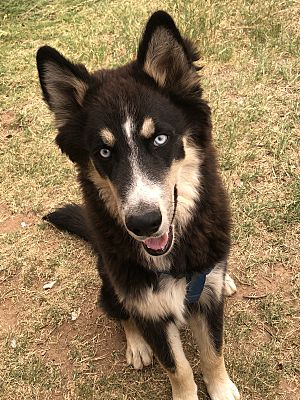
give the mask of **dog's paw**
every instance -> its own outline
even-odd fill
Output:
[[[131,365],[136,369],[141,369],[145,366],[151,365],[152,361],[153,355],[152,351],[150,347],[144,340],[140,335],[140,337],[136,336],[135,341],[128,341],[127,344],[126,356],[127,362],[130,366]]]
[[[215,382],[212,384],[207,385],[207,390],[211,399],[212,400],[238,400],[240,399],[240,395],[238,390],[234,383],[228,378],[226,381],[220,382]]]
[[[232,278],[227,274],[225,276],[224,288],[224,292],[225,296],[230,296],[234,294],[237,290],[236,286]]]

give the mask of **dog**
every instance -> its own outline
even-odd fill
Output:
[[[232,400],[241,399],[238,390],[226,372],[223,355],[223,320],[224,296],[232,294],[236,289],[233,281],[226,272],[230,243],[231,220],[227,196],[219,176],[215,151],[212,141],[210,109],[202,94],[196,62],[200,59],[195,46],[190,40],[182,37],[171,16],[163,11],[157,11],[148,20],[140,42],[135,60],[115,69],[102,69],[90,74],[84,65],[72,63],[50,46],[42,46],[37,53],[37,66],[43,97],[54,115],[57,130],[56,143],[77,167],[79,183],[83,194],[83,205],[69,204],[45,216],[45,219],[60,229],[75,234],[91,243],[98,257],[98,268],[102,283],[98,302],[109,317],[119,321],[123,325],[127,341],[126,361],[137,369],[151,364],[153,354],[167,373],[172,387],[173,400],[198,400],[193,373],[183,351],[179,330],[183,324],[188,323],[198,344],[200,361],[205,384],[212,400]]]

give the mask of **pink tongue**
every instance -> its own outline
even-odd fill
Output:
[[[150,238],[145,240],[144,243],[149,249],[155,250],[159,250],[164,249],[167,244],[168,240],[168,233],[166,233],[161,236],[156,238]]]

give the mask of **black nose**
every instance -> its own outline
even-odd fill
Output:
[[[155,210],[144,214],[132,215],[126,217],[125,222],[128,230],[132,232],[138,236],[149,236],[158,231],[162,221],[162,216],[159,210]]]

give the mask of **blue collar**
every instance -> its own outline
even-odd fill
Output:
[[[184,275],[180,275],[176,277],[185,277],[187,282],[187,286],[186,297],[185,299],[187,304],[192,304],[197,303],[201,295],[205,285],[206,280],[206,276],[211,272],[213,268],[210,268],[207,272],[201,273],[188,273]],[[160,272],[161,275],[172,275],[175,277],[172,273],[168,272]]]
[[[204,288],[205,283],[207,274],[203,273],[193,273],[195,274],[190,274],[186,277],[187,279],[187,285],[186,300],[187,304],[192,304],[197,303],[201,295]]]

